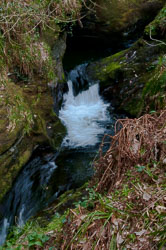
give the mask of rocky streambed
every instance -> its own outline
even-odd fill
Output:
[[[165,7],[161,10],[156,18],[152,21],[154,17],[163,5],[163,1],[139,1],[128,6],[128,1],[119,2],[118,4],[102,2],[103,8],[97,8],[96,15],[90,14],[73,30],[74,38],[68,38],[67,42],[68,48],[64,62],[70,70],[75,65],[74,58],[78,58],[78,51],[80,51],[82,62],[88,61],[86,65],[80,66],[70,73],[67,86],[62,64],[62,60],[66,46],[66,36],[59,33],[55,38],[53,31],[42,35],[42,43],[37,43],[41,52],[41,60],[46,70],[50,67],[55,71],[54,77],[50,79],[51,72],[43,76],[40,70],[36,70],[37,74],[31,80],[11,69],[9,73],[4,72],[1,81],[0,92],[1,96],[0,103],[0,174],[1,182],[0,187],[1,211],[1,242],[3,242],[9,225],[13,223],[15,215],[20,226],[32,215],[51,202],[60,194],[70,188],[75,188],[83,184],[94,173],[89,163],[94,157],[102,137],[104,133],[112,133],[112,126],[114,122],[114,112],[123,113],[132,116],[138,116],[143,113],[160,109],[165,106],[165,31],[164,26],[165,14]],[[29,163],[26,164],[37,147],[41,151],[35,151]],[[61,106],[60,114],[61,122],[57,114]],[[54,150],[47,150],[50,144]],[[117,8],[121,10],[117,16]],[[63,106],[62,97],[65,92]],[[89,50],[85,49],[88,42]],[[101,51],[96,57],[97,50]],[[85,54],[92,55],[87,58]],[[151,20],[152,22],[144,28]],[[109,8],[105,8],[106,3]],[[97,58],[101,59],[94,62]]]

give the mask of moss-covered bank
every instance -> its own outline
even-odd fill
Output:
[[[45,143],[49,144],[56,149],[58,149],[65,134],[65,129],[57,116],[54,112],[55,102],[60,102],[61,94],[56,93],[62,91],[64,79],[64,74],[62,64],[62,60],[66,46],[66,36],[62,32],[64,25],[59,23],[71,22],[79,16],[80,2],[76,1],[72,4],[61,1],[38,1],[36,0],[23,2],[25,1],[15,0],[17,1],[2,1],[1,10],[1,18],[0,23],[1,27],[0,34],[0,125],[0,200],[10,188],[21,167],[28,161],[34,148],[40,144]],[[53,96],[60,96],[54,101]],[[62,85],[62,87],[57,86]]]

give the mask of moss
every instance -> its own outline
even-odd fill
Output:
[[[70,7],[61,1],[51,2],[46,0],[42,1],[32,1],[24,3],[19,0],[10,3],[3,2],[1,7],[2,11],[1,16],[6,21],[1,25],[0,38],[0,66],[1,70],[0,89],[0,179],[4,178],[0,186],[1,192],[0,199],[10,188],[21,167],[26,163],[30,156],[33,149],[36,144],[45,143],[49,144],[58,150],[66,131],[59,119],[53,112],[53,100],[52,93],[48,86],[51,81],[51,85],[56,85],[58,81],[64,81],[64,73],[62,69],[62,59],[65,49],[64,44],[62,48],[58,46],[58,53],[60,54],[59,61],[53,54],[53,48],[60,38],[61,29],[57,21],[59,18],[64,21],[68,20],[73,17],[79,15],[80,1],[77,1],[74,5],[70,3]],[[54,17],[55,11],[52,12],[52,15],[48,15],[49,8],[61,10]],[[17,13],[22,19],[16,19]],[[11,22],[16,25],[11,26]]]
[[[120,68],[121,67],[119,63],[115,62],[110,63],[108,66],[107,66],[102,69],[104,72],[108,74],[110,78],[115,78],[115,74],[116,70]]]
[[[29,159],[31,155],[33,148],[33,144],[31,143],[30,145],[28,138],[23,138],[17,146],[17,144],[12,147],[11,150],[10,150],[0,157],[0,176],[1,182],[0,187],[1,185],[0,202],[4,196],[9,190],[12,187],[13,181],[16,177],[18,173],[22,167]]]
[[[60,28],[55,22],[50,24],[52,26],[45,28],[47,27],[43,28],[41,35],[42,39],[42,40],[46,42],[51,49],[54,47],[55,40],[57,40],[59,36]]]
[[[101,81],[103,82],[111,79],[115,79],[117,70],[121,68],[121,65],[119,63],[115,62],[110,62],[112,63],[107,64],[109,65],[103,66],[101,69],[100,66],[95,68],[96,74],[96,78]]]
[[[118,60],[123,61],[125,58],[125,53],[128,51],[126,50],[121,50],[123,51],[119,51],[119,52],[114,54],[114,55],[111,56],[111,59],[117,61]],[[108,59],[109,57],[106,59],[104,60],[110,60]]]
[[[165,56],[163,56],[160,62],[156,68],[153,73],[153,75],[146,84],[143,90],[142,97],[142,99],[149,110],[154,110],[161,109],[165,108],[166,104],[166,92],[165,94],[166,86],[166,73]]]
[[[159,37],[164,35],[166,30],[165,30],[166,14],[166,4],[161,10],[157,16],[150,24],[146,26],[144,33],[147,35],[157,36],[158,35]]]
[[[88,72],[91,78],[96,80],[100,80],[100,90],[104,97],[109,100],[116,109],[120,111],[124,111],[133,116],[138,116],[145,112],[149,112],[150,108],[151,110],[155,105],[156,109],[161,109],[165,104],[165,73],[164,73],[166,65],[165,60],[165,53],[166,49],[164,45],[160,46],[148,46],[142,38],[141,38],[136,42],[128,49],[109,57],[103,59],[98,62],[92,63],[88,68]],[[148,94],[144,93],[148,90]]]
[[[0,102],[0,178],[3,179],[0,186],[1,192],[0,201],[4,195],[10,188],[21,167],[26,163],[30,156],[35,144],[45,142],[51,145],[57,149],[60,145],[65,132],[64,126],[60,122],[53,112],[53,99],[47,84],[47,81],[55,78],[55,73],[49,76],[49,71],[51,67],[52,72],[55,65],[51,56],[51,51],[48,45],[42,43],[43,47],[40,48],[41,52],[46,56],[43,61],[45,66],[45,78],[41,79],[42,76],[35,78],[32,82],[32,80],[26,85],[18,82],[14,83],[7,75],[8,72],[7,67],[1,75],[0,88],[0,93],[1,97]],[[47,128],[51,126],[51,131]],[[30,62],[27,61],[27,67]],[[12,72],[10,76],[14,76]]]
[[[41,49],[43,48],[45,52],[44,53],[46,54],[42,56],[45,56],[45,59],[43,63],[42,69],[42,73],[43,79],[45,79],[49,82],[56,79],[55,69],[56,67],[56,61],[52,56],[52,52],[50,47],[47,43],[43,43]],[[55,40],[54,41],[55,43]]]
[[[67,191],[58,198],[50,207],[45,210],[41,211],[37,216],[29,220],[32,222],[34,222],[34,221],[42,228],[43,232],[47,232],[53,229],[53,227],[57,229],[56,230],[60,231],[62,226],[64,222],[64,218],[65,218],[68,212],[69,208],[75,207],[75,204],[80,202],[83,196],[87,193],[86,188],[88,187],[88,183],[85,183],[83,186],[75,190],[71,190]]]
[[[151,18],[151,16],[153,16],[158,13],[156,12],[163,6],[164,2],[164,0],[162,1],[158,0],[154,1],[150,0],[143,1],[145,0],[134,0],[130,1],[126,0],[120,1],[114,0],[110,1],[106,0],[97,0],[96,13],[97,18],[97,22],[101,22],[100,28],[96,29],[103,32],[101,33],[105,33],[109,34],[112,32],[116,37],[116,34],[122,34],[122,32],[126,31],[130,33],[130,30],[132,33],[133,27],[137,29],[137,22],[141,20],[142,23],[147,23]]]
[[[105,87],[108,86],[109,86],[111,80],[115,80],[121,69],[125,60],[125,56],[126,50],[122,51],[121,51],[113,55],[103,59],[98,62],[93,64],[93,62],[88,68],[88,74],[97,80],[100,80]]]
[[[132,98],[132,100],[127,103],[126,103],[125,107],[125,111],[132,116],[135,117],[139,116],[142,113],[144,106],[142,101],[140,101],[141,97],[134,97],[136,98]]]
[[[41,87],[40,92],[40,96],[36,99],[36,85],[30,86],[30,93],[27,88],[25,92],[20,89],[19,87],[12,83],[7,83],[6,92],[2,92],[8,94],[3,97],[9,100],[8,106],[4,105],[4,107],[0,109],[0,115],[2,119],[0,123],[0,154],[0,170],[1,188],[0,201],[3,196],[10,188],[14,179],[17,175],[22,166],[26,163],[30,156],[32,151],[35,144],[40,143],[46,142],[51,145],[58,150],[66,131],[59,119],[53,111],[53,100],[50,94],[45,85],[40,81]],[[11,124],[11,130],[6,129],[8,124]],[[14,94],[17,88],[17,92],[16,97]],[[9,107],[11,111],[9,113]],[[26,136],[27,132],[29,136]]]
[[[1,154],[11,147],[16,140],[18,136],[19,138],[19,134],[23,132],[23,128],[25,123],[29,125],[29,121],[31,123],[30,118],[29,120],[30,111],[28,106],[26,102],[23,98],[23,94],[20,88],[14,84],[8,79],[5,77],[1,79],[1,88],[0,92],[1,96],[0,107],[1,105],[0,112],[1,121],[0,124],[0,154]]]

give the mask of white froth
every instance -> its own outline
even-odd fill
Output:
[[[89,87],[89,89],[78,94],[76,97],[73,95],[72,82],[70,79],[68,83],[69,90],[67,94],[64,95],[64,104],[59,114],[60,119],[62,120],[67,128],[68,133],[64,140],[63,144],[66,146],[75,147],[94,146],[98,141],[98,135],[103,134],[105,130],[101,123],[108,120],[107,107],[109,105],[105,104],[99,95],[99,87],[97,83]]]

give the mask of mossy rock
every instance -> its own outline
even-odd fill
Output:
[[[106,99],[110,101],[115,108],[120,111],[124,111],[129,114],[133,116],[138,116],[146,111],[150,110],[151,103],[147,104],[147,94],[144,93],[148,91],[149,95],[154,96],[153,103],[155,98],[157,98],[156,94],[158,93],[161,98],[160,92],[161,94],[160,87],[154,87],[155,82],[152,88],[159,89],[155,93],[151,90],[147,90],[147,88],[150,89],[152,86],[151,83],[156,81],[159,86],[161,81],[157,81],[157,78],[156,74],[159,75],[161,67],[158,66],[159,62],[159,57],[163,55],[166,51],[166,46],[158,46],[150,47],[143,39],[139,39],[132,47],[126,50],[120,52],[114,55],[101,60],[99,62],[93,63],[88,66],[87,71],[89,75],[92,79],[98,79],[100,82],[100,92]],[[164,81],[162,81],[162,89],[164,90],[165,86]],[[164,103],[163,101],[162,107],[164,107]],[[147,105],[149,108],[148,110]]]
[[[54,97],[57,95],[53,92],[58,92],[57,96],[58,108],[62,98],[63,83],[65,79],[62,63],[62,59],[66,48],[66,35],[63,33],[59,23],[59,19],[64,22],[75,19],[79,14],[81,6],[80,1],[76,1],[74,4],[66,3],[62,1],[51,2],[46,0],[42,1],[29,1],[25,3],[19,0],[12,3],[2,2],[2,17],[7,18],[5,24],[1,26],[0,39],[0,67],[1,71],[0,88],[0,179],[2,179],[0,186],[0,201],[3,196],[10,188],[19,171],[26,163],[29,159],[34,148],[41,144],[50,144],[54,149],[59,150],[63,138],[66,133],[65,128],[53,110],[55,106]],[[14,17],[18,14],[21,18],[17,20]],[[16,23],[9,28],[8,23]],[[10,16],[10,13],[16,13],[15,16]],[[52,9],[57,10],[52,12]],[[50,15],[47,14],[51,11]]]
[[[5,90],[1,87],[3,93],[3,97],[1,100],[3,104],[0,109],[1,120],[0,125],[0,174],[1,181],[0,188],[1,192],[0,196],[0,200],[10,188],[19,171],[26,163],[29,159],[35,146],[36,145],[46,143],[51,145],[55,149],[59,150],[63,138],[66,132],[66,130],[59,119],[53,111],[53,99],[47,84],[40,81],[38,81],[38,89],[36,81],[35,85],[29,84],[30,91],[24,85],[25,89],[16,85],[9,80],[6,85]],[[6,104],[8,100],[9,104]]]
[[[149,40],[151,40],[150,36],[157,37],[159,38],[157,39],[163,39],[165,37],[166,31],[165,25],[166,19],[166,5],[165,5],[154,20],[148,25],[147,25],[145,29],[144,34],[146,37],[147,39],[149,36]]]
[[[0,149],[0,155],[2,154],[12,146],[20,135],[21,134],[23,133],[24,124],[26,121],[27,115],[28,115],[30,111],[26,102],[24,101],[23,96],[21,89],[4,76],[2,76],[0,84],[0,93],[1,97],[0,102]]]
[[[20,71],[16,75],[15,65],[10,65],[10,67],[4,66],[1,77],[0,88],[0,136],[0,177],[2,180],[0,186],[0,201],[5,194],[11,187],[13,182],[23,165],[25,165],[29,159],[35,146],[43,143],[51,145],[54,149],[59,150],[63,138],[67,131],[53,110],[54,105],[53,94],[52,92],[54,87],[62,80],[63,76],[59,78],[60,74],[63,73],[63,68],[60,72],[63,64],[59,64],[53,56],[50,46],[44,41],[42,43],[40,39],[36,44],[40,45],[38,47],[40,60],[40,64],[36,64],[35,72],[34,76],[24,78],[24,75],[20,75]],[[59,77],[57,74],[56,68],[59,70]],[[41,75],[41,69],[44,69],[43,73]],[[59,50],[59,53],[64,53],[64,47],[63,52]],[[52,87],[49,86],[51,80]],[[30,65],[27,67],[34,66],[34,65]]]
[[[158,11],[162,8],[164,4],[164,0],[129,0],[111,0],[96,0],[94,6],[90,0],[92,6],[90,7],[95,10],[89,13],[82,21],[83,25],[83,29],[78,27],[74,30],[77,37],[80,36],[80,40],[83,39],[85,40],[88,36],[88,41],[90,40],[93,45],[93,41],[99,45],[97,46],[109,46],[117,48],[117,46],[121,47],[123,43],[128,41],[129,39],[133,40],[138,38],[142,33],[145,26],[157,15]]]
[[[20,137],[16,143],[6,152],[2,155],[0,157],[0,180],[1,178],[0,188],[1,192],[0,193],[0,202],[4,196],[12,186],[14,180],[18,174],[21,168],[26,164],[30,157],[32,153],[33,149],[33,144],[31,143],[30,142],[29,138],[25,137]]]
[[[100,91],[103,96],[112,103],[112,104],[117,110],[125,112],[133,116],[138,116],[144,113],[152,110],[156,110],[164,108],[166,104],[166,99],[165,95],[166,89],[166,61],[165,57],[166,49],[166,30],[162,28],[165,21],[166,6],[164,6],[154,20],[145,28],[143,37],[133,44],[130,48],[121,51],[113,55],[90,64],[87,68],[87,72],[90,78],[100,81]],[[153,39],[151,31],[150,32],[152,26],[156,32],[155,38]]]
[[[83,197],[89,193],[86,191],[86,187],[90,184],[86,183],[83,186],[75,190],[69,190],[65,192],[65,193],[58,197],[56,201],[52,203],[49,207],[42,211],[38,213],[35,217],[30,220],[33,221],[35,220],[45,232],[47,232],[53,229],[53,227],[56,228],[57,231],[60,230],[63,223],[58,224],[60,223],[59,219],[62,215],[62,218],[66,212],[70,209],[75,207],[76,205],[74,204],[81,202]]]

